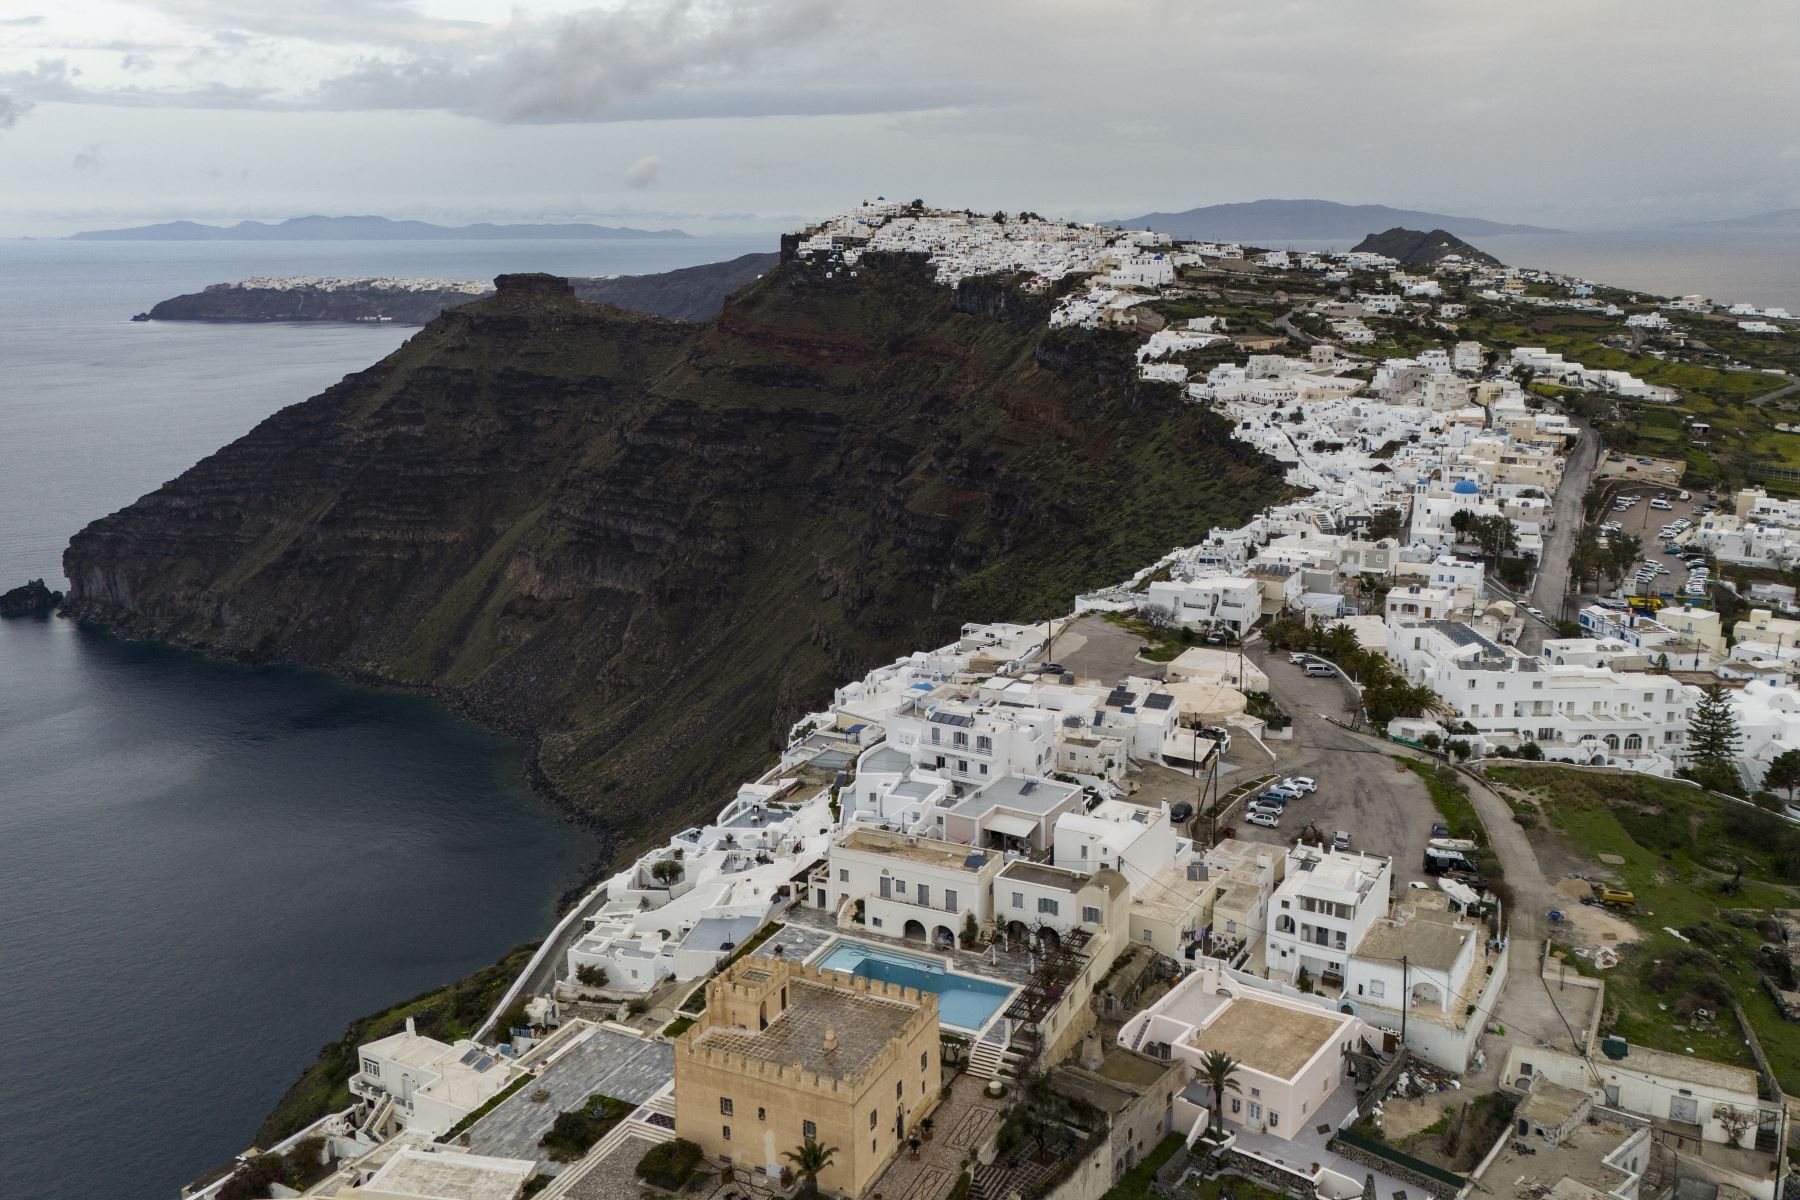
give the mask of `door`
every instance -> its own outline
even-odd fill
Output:
[[[892,892],[892,881],[890,877],[883,876],[879,882],[879,896],[884,899],[891,898]]]

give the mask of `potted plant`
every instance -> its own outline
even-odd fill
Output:
[[[932,1140],[934,1124],[934,1119],[928,1116],[921,1119],[919,1123],[919,1128],[924,1139],[927,1143]]]
[[[911,1161],[919,1161],[920,1157],[921,1138],[915,1133],[908,1140]]]

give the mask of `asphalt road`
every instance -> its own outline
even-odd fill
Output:
[[[1287,656],[1258,645],[1247,653],[1270,677],[1272,695],[1295,718],[1292,742],[1269,741],[1278,761],[1267,767],[1267,755],[1243,759],[1247,766],[1280,772],[1283,776],[1306,775],[1318,781],[1318,791],[1289,804],[1279,828],[1270,829],[1245,823],[1240,810],[1229,819],[1240,839],[1287,846],[1309,821],[1328,837],[1340,829],[1351,833],[1352,848],[1393,856],[1396,892],[1409,881],[1427,879],[1422,869],[1424,848],[1437,815],[1422,781],[1410,772],[1402,772],[1378,744],[1325,721],[1324,714],[1343,721],[1355,710],[1354,688],[1340,677],[1314,678],[1287,662]],[[1238,759],[1238,746],[1234,743],[1232,759]]]
[[[1553,526],[1544,547],[1536,581],[1527,602],[1553,619],[1562,614],[1569,585],[1569,563],[1575,535],[1583,525],[1583,502],[1597,466],[1600,439],[1590,426],[1579,422],[1580,434],[1568,456],[1561,481],[1553,500]],[[1543,639],[1554,631],[1550,624],[1527,617],[1520,639],[1520,650],[1534,655],[1541,647]],[[1566,615],[1573,618],[1572,609]]]

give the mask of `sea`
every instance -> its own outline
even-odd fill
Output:
[[[1473,236],[1465,240],[1512,266],[1543,269],[1659,296],[1704,295],[1722,306],[1744,301],[1760,308],[1781,307],[1800,314],[1800,230],[1747,231],[1692,227],[1649,231],[1544,233]],[[1348,250],[1355,241],[1286,242],[1295,249]]]
[[[548,931],[557,897],[596,867],[597,842],[528,792],[517,747],[471,727],[428,698],[349,687],[315,671],[233,665],[44,617],[0,620],[0,1002],[12,1040],[0,1071],[0,1198],[175,1197],[181,1185],[248,1148],[261,1121],[300,1072],[354,1019],[458,978]],[[201,243],[0,242],[0,591],[38,576],[61,589],[61,549],[82,525],[133,501],[273,413],[384,357],[415,331],[406,327],[308,324],[220,325],[129,321],[161,299],[252,274],[486,278],[511,270],[586,275],[653,272],[774,248],[769,237],[605,242]]]

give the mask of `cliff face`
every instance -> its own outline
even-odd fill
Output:
[[[789,262],[734,297],[717,320],[693,327],[584,303],[551,277],[501,277],[498,295],[447,311],[385,361],[271,418],[162,488],[77,534],[65,555],[72,613],[120,630],[245,659],[291,661],[444,693],[494,728],[528,739],[544,780],[572,805],[643,837],[717,804],[834,685],[906,650],[943,642],[967,619],[1038,618],[1065,611],[1074,591],[1115,580],[1216,523],[1239,519],[1281,493],[1277,472],[1171,387],[1134,384],[1123,334],[1059,339],[972,280],[959,295],[933,284],[919,260],[867,256],[853,280]]]

